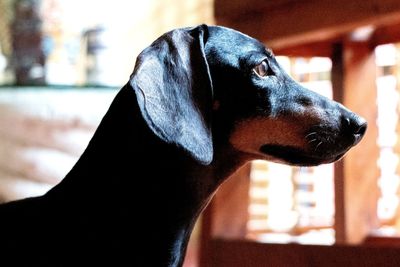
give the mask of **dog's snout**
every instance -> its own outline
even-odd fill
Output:
[[[354,114],[349,115],[351,116],[343,116],[342,119],[342,124],[347,134],[351,134],[354,138],[354,145],[356,145],[361,140],[365,133],[367,128],[367,124],[366,120],[361,117]]]

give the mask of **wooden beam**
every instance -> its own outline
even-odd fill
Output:
[[[370,39],[370,43],[371,47],[375,47],[375,46],[383,44],[399,42],[400,40],[400,23],[384,26],[381,27],[376,29]]]
[[[295,45],[321,41],[345,35],[359,27],[369,25],[379,26],[400,23],[400,1],[396,0],[341,0],[333,1],[329,0],[311,1],[292,1],[288,0],[266,1],[248,0],[250,1],[226,0],[216,0],[215,5],[216,22],[220,24],[237,29],[265,42],[273,49],[288,47]]]
[[[297,0],[285,0],[265,1],[249,0],[245,1],[241,0],[229,0],[231,1],[223,0],[215,0],[214,2],[215,16],[218,18],[224,18],[228,17],[232,19],[239,19],[244,16],[248,15],[248,13],[262,13],[263,10],[268,10],[280,8],[285,8],[285,6],[289,5],[294,3],[295,4]]]
[[[379,194],[377,183],[379,172],[377,161],[380,153],[376,142],[378,134],[376,123],[377,116],[376,95],[376,71],[374,51],[367,43],[346,43],[334,49],[335,53],[332,57],[333,65],[333,82],[334,98],[365,118],[368,122],[368,129],[364,138],[361,143],[350,151],[340,163],[336,164],[335,173],[335,198],[336,210],[335,219],[336,239],[337,243],[347,243],[356,244],[361,243],[370,232],[378,226],[377,213],[377,202]]]
[[[211,267],[240,267],[244,266],[259,267],[285,267],[289,266],[302,267],[318,266],[331,267],[343,266],[344,267],[356,267],[399,266],[400,260],[400,249],[397,247],[378,247],[338,245],[330,246],[308,245],[286,244],[264,244],[255,242],[240,240],[213,240],[212,245]]]
[[[332,44],[329,42],[324,42],[326,41],[322,42],[319,42],[306,44],[280,48],[279,47],[273,50],[274,54],[277,55],[281,55],[293,57],[330,57],[332,54]]]

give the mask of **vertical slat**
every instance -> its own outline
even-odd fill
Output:
[[[334,180],[335,202],[335,223],[334,221],[335,235],[336,243],[344,243],[346,239],[346,227],[345,208],[344,185],[344,161],[339,161],[334,164]],[[332,70],[331,79],[332,83],[333,99],[339,102],[343,102],[344,98],[344,73],[343,50],[343,43],[337,43],[333,45],[332,54],[331,58],[332,62]]]
[[[246,164],[224,183],[218,191],[214,199],[214,208],[215,210],[213,218],[213,225],[212,234],[214,237],[231,238],[244,238],[247,232],[248,210],[249,203],[250,169],[250,164]]]
[[[240,169],[227,180],[219,189],[217,193],[202,215],[201,230],[200,260],[199,261],[201,267],[208,267],[211,263],[211,257],[213,253],[211,250],[211,242],[216,238],[227,238],[244,239],[247,232],[248,210],[249,201],[250,171],[250,164],[247,164]]]
[[[342,161],[336,164],[335,175],[336,213],[335,217],[336,239],[337,243],[350,243],[355,244],[363,241],[370,231],[377,226],[377,215],[376,208],[378,196],[377,178],[379,177],[379,170],[377,164],[379,153],[377,142],[377,131],[376,120],[377,116],[376,95],[376,71],[374,51],[367,43],[345,43],[336,45],[332,56],[333,64],[333,89],[335,99],[341,102],[350,109],[364,117],[369,123],[366,135],[359,145],[351,150]]]
[[[199,266],[202,267],[207,267],[211,266],[211,260],[210,260],[213,253],[211,248],[212,236],[211,234],[212,230],[212,222],[214,211],[214,204],[212,200],[211,202],[203,212],[200,218],[201,222],[200,235],[200,239],[199,254],[198,252],[199,258]]]

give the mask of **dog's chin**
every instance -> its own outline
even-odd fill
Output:
[[[323,164],[331,163],[336,161],[343,157],[347,150],[334,153],[320,154],[313,154],[312,152],[308,152],[302,149],[290,146],[285,146],[270,144],[265,144],[260,149],[261,152],[269,157],[272,157],[272,160],[281,163],[298,166],[315,166]]]

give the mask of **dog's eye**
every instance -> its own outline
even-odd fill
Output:
[[[258,65],[253,68],[253,70],[258,76],[263,77],[267,76],[269,72],[269,68],[268,64],[265,60],[263,61]]]

